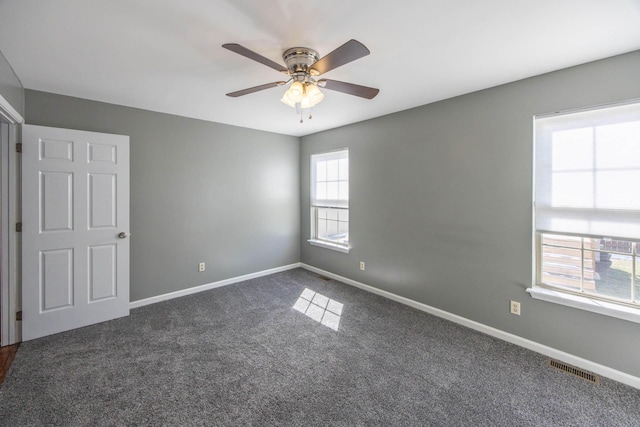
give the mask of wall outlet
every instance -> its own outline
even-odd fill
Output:
[[[515,301],[511,300],[510,303],[510,312],[511,314],[520,315],[521,313],[521,307],[520,302]]]
[[[198,271],[201,272],[205,271],[205,262],[200,262],[198,266]]]
[[[360,270],[363,270],[364,272],[365,268],[365,263],[364,261],[360,261]]]

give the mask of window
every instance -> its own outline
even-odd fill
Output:
[[[535,119],[535,212],[537,285],[564,294],[586,297],[590,300],[605,301],[621,307],[640,308],[640,102]]]
[[[340,150],[311,156],[311,236],[310,243],[316,245],[338,250],[344,252],[348,252],[349,246],[349,173],[348,150]]]

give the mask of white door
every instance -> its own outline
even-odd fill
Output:
[[[23,341],[129,315],[129,136],[124,136],[29,125],[24,125],[22,139],[22,235]]]

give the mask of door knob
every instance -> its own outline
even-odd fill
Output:
[[[129,236],[128,235],[126,232],[120,232],[118,235],[118,236],[120,239],[124,239]]]

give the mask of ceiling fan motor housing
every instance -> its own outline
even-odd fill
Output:
[[[286,50],[283,54],[283,59],[289,71],[289,74],[293,77],[304,77],[310,75],[317,75],[310,67],[319,60],[319,55],[317,51],[303,47],[295,47]],[[301,78],[296,80],[302,80]]]

